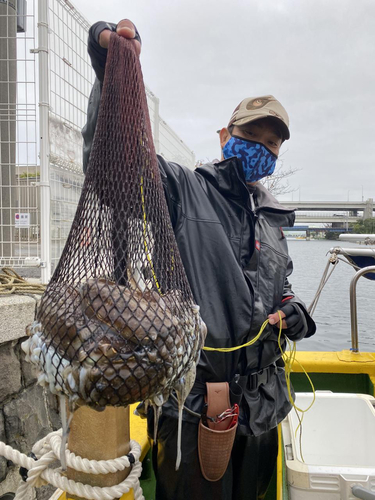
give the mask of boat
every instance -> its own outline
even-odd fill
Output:
[[[362,268],[375,265],[375,234],[346,234],[339,234],[339,240],[354,243],[365,246],[365,249],[363,246],[349,247],[341,248],[343,247],[335,247],[329,250],[332,255],[343,255],[349,263],[356,269],[358,270]],[[375,280],[375,276],[373,273],[369,273],[364,276],[368,279]]]
[[[339,235],[339,240],[344,241],[350,242],[354,242],[359,244],[370,245],[374,246],[375,244],[375,234],[366,234],[344,233]]]

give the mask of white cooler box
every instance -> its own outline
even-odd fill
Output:
[[[315,404],[304,416],[302,424],[302,434],[300,442],[300,428],[296,431],[299,421],[294,408],[282,423],[282,430],[290,500],[353,500],[357,498],[352,493],[352,486],[357,485],[361,486],[373,494],[375,499],[375,398],[367,395],[353,394],[340,394],[317,390]],[[309,406],[313,398],[312,393],[296,393],[296,405],[304,410]]]

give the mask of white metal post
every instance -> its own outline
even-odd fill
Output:
[[[39,45],[38,49],[39,61],[39,108],[40,150],[40,208],[41,212],[40,216],[41,232],[41,277],[43,283],[47,283],[51,276],[50,228],[50,193],[49,170],[49,84],[48,57],[48,0],[38,0],[38,37]]]

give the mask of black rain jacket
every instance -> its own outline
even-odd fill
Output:
[[[292,303],[300,316],[299,330],[283,331],[294,342],[315,333],[315,326],[304,305],[293,293],[288,279],[293,269],[282,227],[292,227],[295,219],[294,210],[283,207],[259,182],[252,188],[246,187],[242,167],[235,156],[215,164],[211,162],[192,171],[158,156],[160,172],[173,228],[187,276],[196,302],[201,307],[201,315],[207,326],[208,332],[205,344],[211,347],[232,347],[245,343],[257,335],[268,314],[276,312],[287,298],[288,304]],[[243,391],[239,423],[239,433],[259,435],[275,427],[291,409],[281,355],[278,344],[278,329],[268,324],[260,339],[252,346],[228,353],[202,351],[197,370],[196,382],[185,404],[191,410],[200,414],[203,405],[206,382],[232,382],[238,378]],[[96,126],[101,90],[101,81],[105,71],[100,70],[89,100],[87,122],[82,132],[84,139],[84,172],[86,170]],[[97,60],[106,56],[91,35],[96,25],[90,29],[89,50],[94,69],[105,67],[105,62]],[[171,397],[163,407],[163,414],[177,417],[177,405]],[[198,423],[197,418],[185,410],[183,419]]]
[[[259,183],[251,189],[246,186],[242,168],[237,158],[233,157],[215,164],[206,164],[193,171],[159,157],[159,165],[172,224],[186,273],[196,301],[201,307],[201,315],[207,326],[208,332],[205,344],[211,347],[233,347],[247,342],[258,334],[260,328],[267,316],[282,307],[282,301],[287,298],[288,304],[293,303],[301,316],[301,328],[296,332],[284,331],[293,342],[315,333],[315,324],[308,314],[304,305],[293,293],[288,278],[293,268],[282,227],[292,227],[295,219],[294,211],[281,206],[273,196]],[[197,370],[196,383],[186,403],[187,407],[199,413],[203,403],[204,386],[206,382],[232,381],[240,374],[244,393],[241,407],[240,432],[258,435],[276,426],[291,409],[278,342],[279,329],[268,325],[259,340],[252,346],[228,353],[202,351]],[[163,408],[163,413],[172,416],[177,416],[177,406],[171,399]],[[262,379],[262,370],[270,372],[259,385],[257,379]],[[191,421],[195,418],[185,411],[184,418]]]

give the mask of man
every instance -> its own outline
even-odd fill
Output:
[[[195,384],[186,401],[183,419],[182,460],[179,470],[175,472],[177,429],[177,405],[172,397],[164,406],[158,429],[158,442],[154,449],[154,469],[157,479],[156,498],[166,500],[190,499],[255,500],[264,496],[274,468],[277,451],[277,424],[287,415],[291,408],[278,339],[279,310],[284,334],[294,341],[314,334],[315,326],[303,304],[293,293],[287,277],[293,272],[282,227],[294,225],[294,211],[281,206],[258,181],[273,172],[282,142],[290,137],[288,115],[280,103],[272,96],[244,99],[234,111],[228,125],[220,130],[221,162],[205,164],[193,171],[158,157],[160,172],[173,228],[187,276],[194,296],[208,329],[206,344],[211,347],[234,347],[245,343],[256,336],[266,318],[270,321],[261,337],[254,345],[227,353],[202,351]],[[227,382],[233,387],[237,384],[243,394],[240,405],[239,423],[229,465],[222,479],[214,482],[207,481],[201,473],[197,449],[199,416],[202,412],[207,383]],[[109,40],[112,31],[133,41],[139,55],[141,48],[140,37],[134,25],[127,19],[116,25],[100,22],[90,27],[89,52],[97,77],[89,103],[87,124],[84,129],[84,170],[87,165],[94,135]],[[153,416],[149,415],[149,431],[151,436]]]

